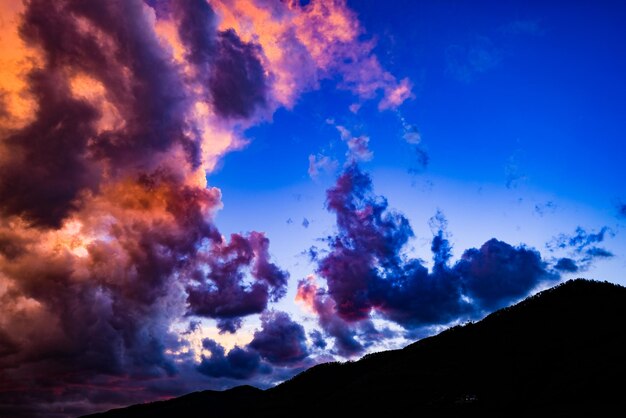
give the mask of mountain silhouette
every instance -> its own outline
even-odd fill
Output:
[[[455,327],[401,349],[368,355],[356,362],[320,364],[273,388],[264,391],[248,386],[237,387],[223,392],[209,391],[197,392],[171,400],[139,405],[88,416],[103,418],[177,417],[318,416],[344,414],[369,416],[379,412],[389,416],[450,417],[489,416],[507,417],[564,416],[623,416],[626,408],[626,288],[614,284],[579,279],[567,282],[528,298],[514,306],[497,311],[478,322]]]

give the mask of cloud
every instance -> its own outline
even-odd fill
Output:
[[[209,81],[209,86],[215,110],[220,116],[229,117],[250,117],[256,107],[263,106],[266,101],[266,87],[264,70],[258,57],[260,49],[252,44],[242,42],[234,30],[228,30],[219,34],[218,51]]]
[[[363,40],[365,33],[354,13],[347,6],[345,1],[315,1],[305,5],[298,2],[261,2],[217,0],[211,2],[221,19],[218,28],[222,30],[233,29],[244,42],[253,42],[259,45],[263,52],[263,65],[270,73],[273,101],[292,108],[299,94],[317,87],[321,80],[340,75],[339,87],[351,91],[362,100],[379,100],[379,109],[394,109],[413,96],[411,82],[406,78],[399,80],[383,68],[373,51],[376,43],[372,40]]]
[[[309,335],[311,339],[312,343],[313,346],[319,349],[325,349],[327,346],[327,344],[323,337],[322,333],[318,330],[313,330]]]
[[[256,331],[251,342],[243,347],[236,346],[226,353],[224,347],[210,338],[203,339],[202,344],[203,348],[209,352],[210,356],[202,355],[202,362],[197,366],[197,370],[206,375],[214,378],[249,379],[258,374],[267,374],[273,371],[273,366],[292,367],[298,364],[307,357],[309,353],[306,344],[306,336],[303,327],[292,320],[287,313],[276,311],[267,311],[261,315],[261,329]]]
[[[557,262],[555,266],[555,269],[560,271],[573,273],[578,271],[578,266],[577,266],[575,261],[569,258],[563,257],[565,258],[560,258]]]
[[[497,67],[501,61],[501,52],[496,48],[491,39],[485,36],[475,36],[470,41],[463,44],[457,44],[451,45],[445,50],[446,70],[446,74],[458,81],[468,83],[472,81],[479,75],[489,71]]]
[[[509,157],[505,166],[505,170],[506,186],[509,189],[514,189],[518,187],[521,183],[527,179],[527,176],[523,172],[521,168],[521,151],[517,150],[514,154]]]
[[[408,172],[412,174],[419,174],[425,172],[430,162],[430,157],[426,150],[420,145],[416,145],[413,150],[414,152],[414,158],[411,166],[409,167]]]
[[[79,415],[100,408],[153,399],[158,389],[172,394],[163,381],[195,381],[191,390],[207,383],[196,375],[194,363],[175,328],[183,321],[211,318],[225,334],[239,329],[247,315],[260,314],[285,295],[288,276],[270,257],[268,237],[255,231],[223,237],[213,220],[221,205],[221,190],[207,185],[207,176],[225,153],[245,146],[241,131],[269,117],[279,106],[293,106],[301,93],[316,88],[322,79],[336,80],[360,101],[375,100],[381,109],[395,108],[412,96],[409,79],[399,80],[381,66],[354,13],[341,1],[311,3],[183,0],[119,1],[32,0],[23,4],[2,4],[2,50],[0,124],[0,304],[0,405],[19,403],[34,415],[63,406]],[[271,328],[292,329],[292,351],[302,340],[296,326],[277,315],[259,335],[258,351],[249,347],[225,352],[208,341],[202,371],[208,376],[246,376],[263,371],[263,364],[273,360],[290,362],[306,351],[271,354]],[[313,157],[311,175],[333,168],[333,160]],[[368,144],[354,142],[355,154]]]
[[[419,144],[421,141],[421,135],[418,129],[418,128],[413,125],[406,125],[404,128],[403,138],[407,143],[412,144]]]
[[[351,164],[355,162],[363,162],[371,160],[373,158],[373,154],[369,147],[369,137],[363,135],[356,137],[345,127],[341,125],[336,125],[331,120],[327,123],[334,125],[339,132],[342,140],[346,143],[348,150],[346,153],[346,164]]]
[[[224,331],[235,332],[241,324],[238,318],[252,314],[264,312],[270,300],[277,301],[285,294],[288,274],[269,261],[269,241],[262,233],[252,232],[247,238],[237,234],[231,235],[230,243],[216,242],[193,266],[193,270],[187,273],[193,279],[187,288],[189,310],[191,314],[219,319],[218,326]],[[254,282],[248,285],[244,283],[245,276],[241,270],[248,267]]]
[[[309,157],[309,162],[308,173],[311,179],[317,179],[321,173],[333,173],[337,170],[338,166],[338,162],[330,157],[321,154],[315,155],[311,154]]]
[[[212,339],[205,339],[202,343],[204,348],[210,352],[210,357],[203,356],[202,361],[198,367],[198,371],[208,376],[218,378],[224,377],[238,379],[246,379],[256,374],[261,366],[260,358],[259,354],[253,351],[235,347],[226,354],[224,348]]]
[[[297,362],[308,356],[308,351],[306,345],[306,337],[303,326],[293,321],[292,321],[288,314],[281,312],[274,311],[265,313],[261,318],[262,324],[262,329],[256,332],[252,341],[250,342],[249,347],[257,351],[262,358],[273,364],[283,365]]]
[[[546,246],[550,252],[565,251],[569,256],[559,260],[557,266],[565,267],[564,271],[584,271],[588,269],[596,259],[612,258],[614,254],[604,248],[597,246],[604,241],[608,237],[612,237],[616,234],[608,227],[602,227],[598,233],[590,232],[579,226],[576,229],[574,234],[560,234],[547,243]]]
[[[557,209],[557,205],[552,201],[548,201],[542,204],[536,204],[534,208],[535,213],[542,217],[547,214],[553,214],[556,210]]]
[[[530,19],[528,20],[516,20],[509,23],[501,27],[500,30],[502,33],[512,35],[521,35],[542,36],[545,32],[544,28],[543,28],[539,19]]]
[[[320,326],[328,336],[334,338],[336,351],[343,355],[354,355],[362,352],[367,344],[367,332],[374,314],[395,322],[408,329],[447,324],[465,318],[472,318],[509,304],[524,297],[540,284],[558,279],[558,273],[552,271],[537,251],[521,246],[515,247],[493,238],[480,247],[466,250],[458,261],[451,265],[452,250],[445,231],[447,223],[442,213],[438,212],[430,221],[434,234],[432,241],[433,265],[429,270],[421,259],[408,257],[405,252],[408,241],[414,234],[405,216],[389,209],[385,197],[373,195],[371,179],[355,165],[350,165],[327,192],[327,209],[336,216],[337,233],[327,238],[328,252],[315,257],[317,276],[325,282],[325,287],[318,284],[313,276],[299,282],[297,299],[317,315]]]

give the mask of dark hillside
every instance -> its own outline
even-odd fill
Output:
[[[259,416],[292,416],[348,411],[352,414],[368,414],[375,411],[426,416],[598,416],[614,410],[626,412],[626,288],[608,283],[574,280],[545,291],[514,306],[495,312],[479,322],[453,328],[399,350],[369,355],[357,362],[319,365],[274,388],[264,391],[243,387],[223,392],[199,392],[173,400],[112,411],[91,417],[169,417],[173,416],[206,417],[240,416],[249,413]]]

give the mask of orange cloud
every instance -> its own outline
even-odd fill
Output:
[[[396,108],[411,96],[411,86],[407,79],[398,82],[394,76],[383,69],[373,52],[375,42],[358,39],[364,32],[355,15],[342,0],[326,0],[314,1],[303,7],[296,2],[276,3],[266,8],[258,2],[247,0],[210,0],[220,17],[219,29],[234,29],[245,41],[258,43],[263,50],[265,61],[264,65],[273,80],[272,87],[277,104],[291,108],[301,93],[317,87],[320,80],[338,73],[343,78],[342,87],[351,91],[363,99],[372,99],[381,91],[380,109]]]

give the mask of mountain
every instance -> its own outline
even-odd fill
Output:
[[[273,388],[263,391],[246,385],[222,392],[210,391],[197,392],[176,399],[134,406],[88,416],[92,418],[194,417],[285,416],[333,416],[339,413],[369,416],[378,411],[390,416],[455,417],[478,416],[518,417],[553,416],[597,416],[622,415],[626,410],[626,288],[613,284],[579,279],[562,284],[531,297],[514,306],[497,311],[479,322],[455,327],[401,349],[368,355],[356,362],[320,364]]]

